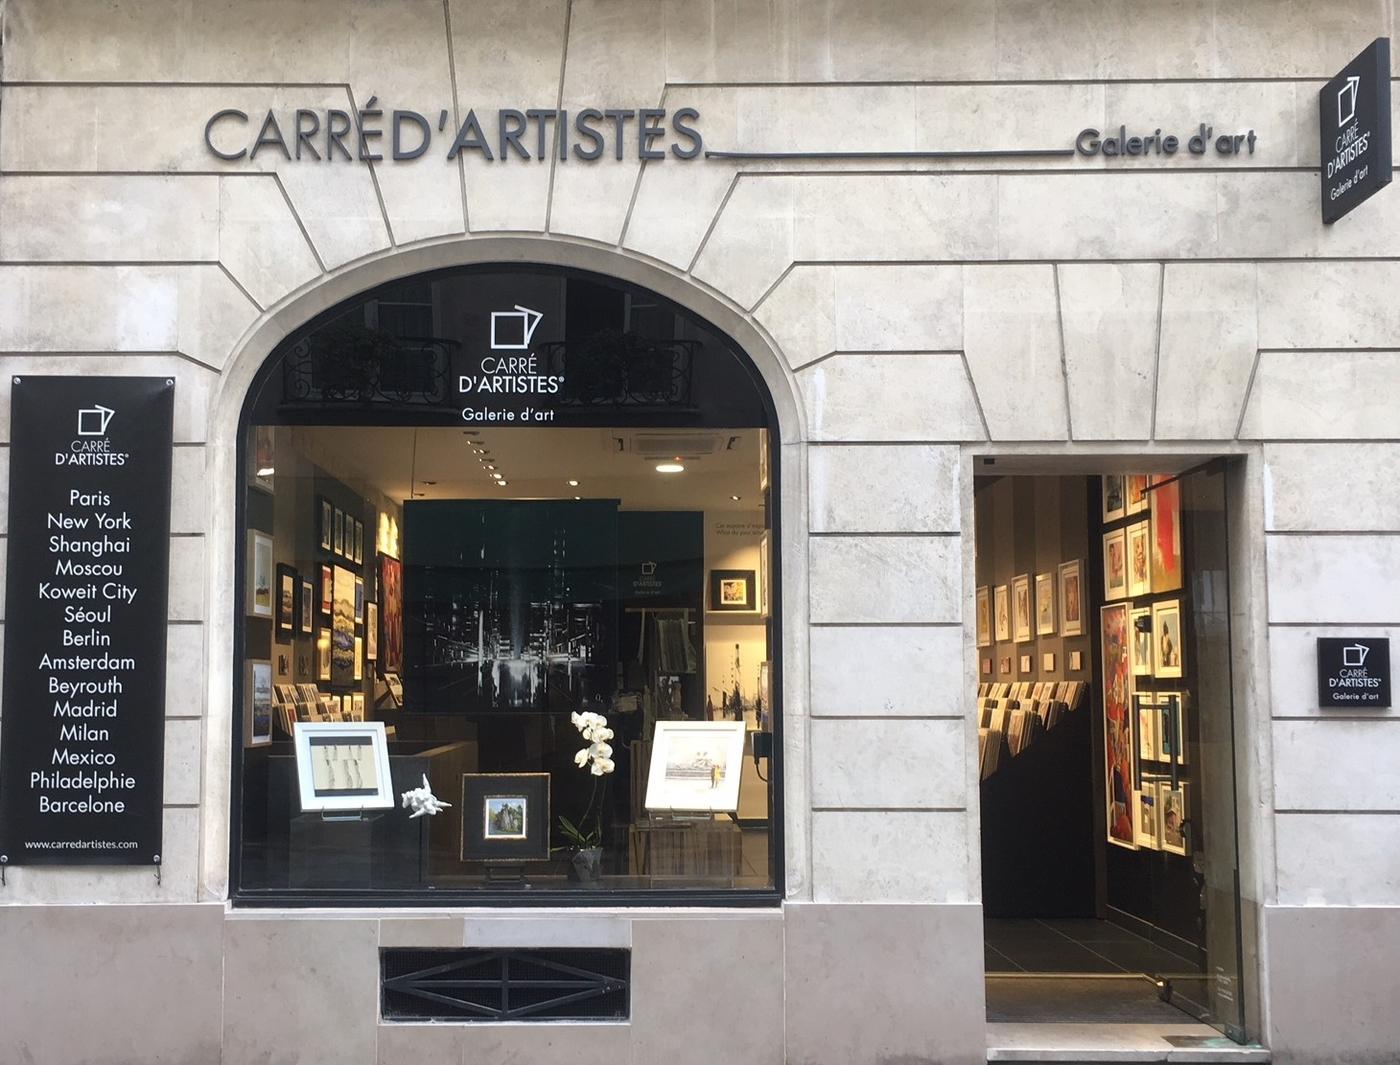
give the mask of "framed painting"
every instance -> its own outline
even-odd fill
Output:
[[[303,578],[300,582],[300,594],[298,603],[299,625],[299,633],[303,635],[310,635],[314,630],[314,619],[317,600],[315,587],[312,581]]]
[[[710,610],[720,612],[757,612],[757,573],[752,570],[710,570]]]
[[[993,615],[995,638],[997,642],[1005,642],[1011,639],[1010,617],[1010,594],[1008,585],[999,585],[994,587],[993,598]]]
[[[362,577],[355,576],[354,581],[354,620],[356,624],[362,624],[364,620],[365,590],[365,583]]]
[[[1126,535],[1122,528],[1103,535],[1103,546],[1105,601],[1123,598],[1127,593]]]
[[[293,729],[301,811],[349,811],[392,808],[396,803],[392,789],[385,725],[381,722],[297,722]]]
[[[1037,636],[1054,635],[1056,631],[1055,575],[1048,572],[1035,575],[1035,594],[1036,632]]]
[[[1133,793],[1137,807],[1136,840],[1140,849],[1160,850],[1160,823],[1159,812],[1157,808],[1158,790],[1155,781],[1145,781],[1142,789]]]
[[[379,667],[382,672],[398,674],[402,672],[403,656],[402,577],[402,563],[396,558],[383,553],[379,558],[379,609],[380,629],[378,645]]]
[[[1180,780],[1175,788],[1168,779],[1158,782],[1158,808],[1161,821],[1161,849],[1166,852],[1183,856],[1188,854],[1189,833],[1188,826],[1189,815],[1188,784]]]
[[[1150,557],[1150,521],[1144,520],[1126,527],[1127,585],[1127,595],[1132,598],[1152,593]]]
[[[1187,698],[1184,692],[1158,692],[1155,697],[1159,720],[1157,733],[1159,756],[1162,761],[1183,765],[1187,763],[1186,728]]]
[[[297,617],[297,607],[296,600],[299,582],[296,570],[290,566],[278,563],[276,567],[276,593],[275,630],[279,642],[287,642],[294,634]]]
[[[333,599],[333,567],[322,563],[320,567],[320,613],[327,616],[332,613]]]
[[[1135,716],[1137,721],[1138,753],[1140,761],[1154,762],[1160,760],[1159,733],[1159,715],[1155,697],[1150,693],[1134,695]]]
[[[274,582],[273,543],[270,535],[251,529],[248,534],[247,575],[247,614],[257,617],[272,618],[274,614]]]
[[[1080,559],[1063,563],[1058,567],[1059,581],[1059,597],[1061,616],[1060,635],[1065,636],[1083,635],[1083,612],[1082,573]]]
[[[1151,625],[1153,645],[1153,669],[1155,677],[1170,679],[1184,677],[1184,644],[1182,636],[1180,601],[1174,599],[1154,603],[1151,608]]]
[[[343,557],[345,552],[345,516],[342,510],[335,508],[333,522],[333,555]]]
[[[988,587],[984,586],[976,589],[975,597],[976,607],[976,646],[985,648],[991,644],[990,592]]]
[[[1131,610],[1130,619],[1132,638],[1132,672],[1134,676],[1153,676],[1153,639],[1152,612],[1150,607]]]
[[[1129,516],[1147,511],[1149,507],[1148,490],[1150,482],[1149,474],[1131,474],[1126,476],[1126,492],[1125,513]]]
[[[321,550],[328,553],[332,550],[333,540],[333,507],[328,498],[320,497],[318,501],[319,519],[319,545]]]
[[[1106,524],[1123,518],[1126,514],[1126,476],[1120,475],[1105,475],[1101,478],[1102,484],[1102,517]]]
[[[469,773],[462,776],[461,806],[462,828],[460,855],[463,861],[544,861],[549,859],[550,809],[550,775],[546,773]]]
[[[378,638],[379,618],[378,605],[373,602],[365,603],[365,657],[367,661],[378,661]]]
[[[1179,481],[1168,478],[1156,478],[1150,493],[1151,551],[1151,581],[1154,592],[1174,591],[1182,587],[1182,552]]]
[[[646,810],[724,813],[737,812],[744,751],[746,726],[743,721],[658,721],[655,725],[645,802]]]
[[[333,604],[331,634],[331,681],[337,685],[353,684],[355,663],[354,658],[355,622],[354,613],[355,583],[356,579],[351,570],[337,565],[334,570]]]
[[[272,740],[274,691],[272,662],[264,660],[247,660],[245,664],[244,691],[244,712],[243,717],[245,746],[254,747],[270,744]]]
[[[1111,844],[1133,850],[1137,849],[1135,822],[1136,808],[1133,798],[1135,739],[1131,712],[1132,679],[1130,665],[1129,607],[1125,602],[1100,607],[1103,679],[1102,694],[1104,717],[1106,812],[1106,839]]]
[[[1022,575],[1014,578],[1012,588],[1013,616],[1013,635],[1016,642],[1025,642],[1032,639],[1032,612],[1030,582],[1030,575]]]
[[[317,680],[322,681],[331,681],[331,635],[329,630],[322,630],[316,644],[317,654]]]

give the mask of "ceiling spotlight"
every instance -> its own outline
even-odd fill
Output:
[[[741,501],[742,496],[735,494],[737,495],[731,495],[731,501]]]
[[[275,471],[274,467],[268,466],[257,469],[256,476],[261,477],[270,477],[274,475]]]
[[[421,482],[424,486],[436,486],[437,482],[434,480],[425,480]]]
[[[505,487],[508,483],[506,480],[502,479],[495,482],[500,487]]]
[[[665,474],[675,474],[684,472],[685,466],[678,461],[658,463],[655,467],[657,472]]]
[[[495,471],[497,468],[497,466],[493,464],[484,464],[484,468],[488,471]]]
[[[575,496],[573,497],[575,501],[581,501],[581,496]]]
[[[499,480],[503,480],[503,474],[496,472],[489,475],[494,479]]]
[[[571,479],[566,482],[571,487],[578,487],[580,483],[577,479]]]

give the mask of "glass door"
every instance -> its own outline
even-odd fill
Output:
[[[1230,619],[1229,516],[1225,462],[1220,460],[1170,479],[1155,479],[1151,489],[1151,550],[1154,585],[1151,602],[1152,680],[1137,697],[1140,708],[1148,699],[1156,710],[1139,715],[1140,726],[1154,727],[1158,760],[1139,786],[1155,800],[1159,850],[1148,863],[1157,964],[1153,974],[1163,999],[1241,1042],[1244,1038],[1234,743],[1234,718]]]

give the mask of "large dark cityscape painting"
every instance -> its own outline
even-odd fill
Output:
[[[617,505],[606,501],[453,501],[412,501],[405,505],[405,682],[408,706],[432,713],[533,712],[571,709],[610,695],[615,684],[617,587]]]

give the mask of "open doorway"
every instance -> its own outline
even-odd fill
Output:
[[[982,865],[989,1025],[1125,1025],[1176,1049],[1244,1038],[1230,642],[1229,516],[1224,462],[1150,473],[1006,474],[984,465],[975,481],[977,652]]]

